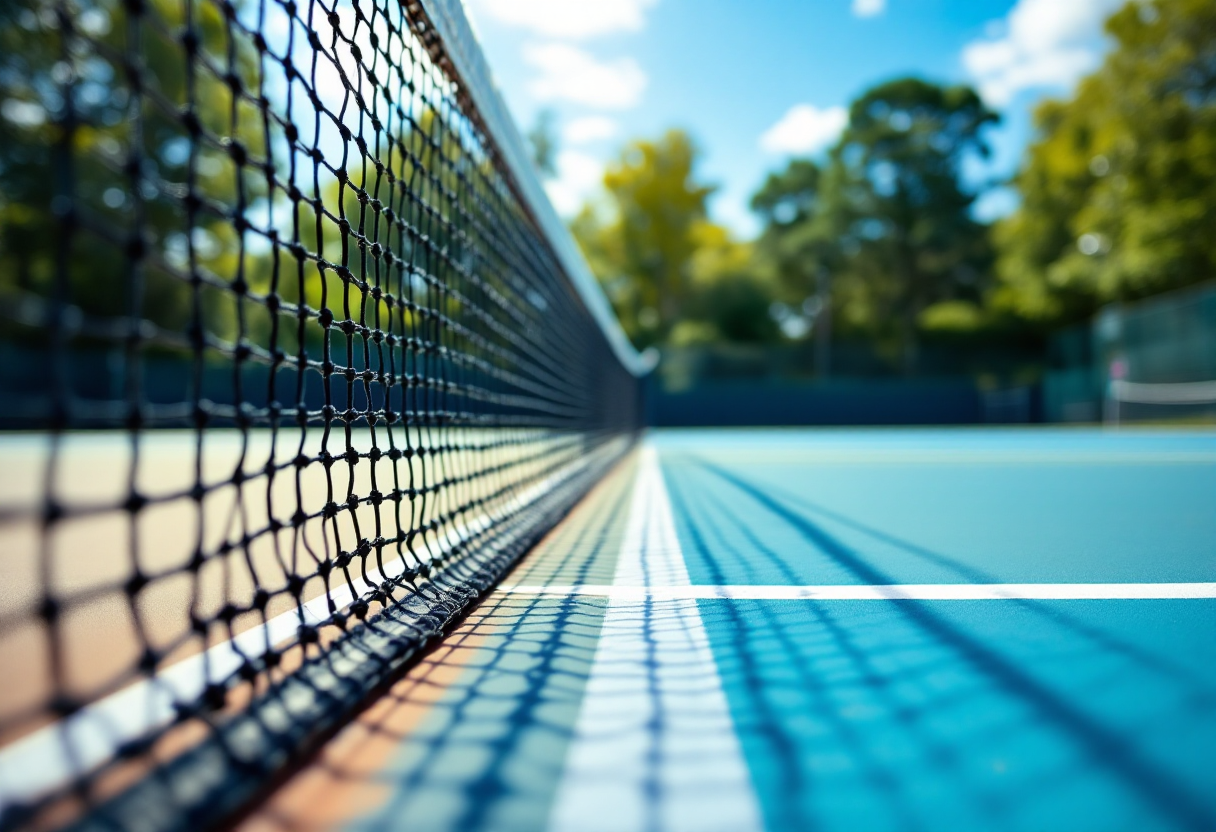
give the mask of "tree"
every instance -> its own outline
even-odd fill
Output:
[[[697,180],[695,173],[697,150],[686,132],[670,130],[657,141],[637,140],[629,143],[605,173],[604,184],[608,197],[607,212],[586,207],[571,226],[614,305],[625,329],[637,345],[643,346],[664,341],[678,320],[690,290],[692,260],[699,246],[697,234],[706,221],[706,202],[714,188]]]
[[[812,160],[796,159],[791,161],[784,171],[770,174],[761,188],[752,198],[751,206],[764,223],[764,229],[758,243],[758,254],[776,276],[789,298],[799,302],[809,294],[818,292],[824,271],[840,267],[839,229],[833,226],[838,214],[825,209],[822,188],[825,178],[824,170]]]
[[[758,273],[753,245],[737,240],[726,227],[703,221],[694,228],[695,251],[690,266],[690,286],[680,321],[673,327],[669,339],[673,346],[701,343],[723,343],[757,344],[777,341],[781,334],[770,310],[778,295],[771,281]]]
[[[843,251],[840,242],[845,230],[841,225],[842,211],[825,210],[832,204],[833,180],[826,173],[839,174],[834,168],[827,172],[812,160],[794,159],[784,171],[770,174],[761,188],[753,197],[751,206],[766,225],[757,245],[758,268],[761,272],[773,275],[789,308],[800,309],[803,326],[811,326],[816,342],[816,371],[822,378],[830,373],[831,309],[831,275],[842,269]]]
[[[1216,6],[1207,0],[1135,0],[1113,15],[1105,26],[1117,45],[1101,67],[1080,83],[1071,100],[1045,102],[1035,115],[1040,138],[1032,145],[1016,181],[1023,205],[997,228],[999,286],[993,296],[996,307],[1048,326],[1090,316],[1102,303],[1139,297],[1216,275],[1216,241],[1212,233],[1212,218],[1216,216]]]
[[[849,125],[832,155],[830,182],[826,184],[827,210],[845,230],[846,264],[839,283],[869,326],[882,329],[884,321],[894,322],[906,372],[914,371],[917,361],[917,330],[921,317],[933,304],[968,296],[978,299],[978,283],[990,264],[987,230],[970,216],[974,196],[961,183],[961,166],[969,154],[986,155],[988,150],[981,131],[998,120],[969,86],[943,87],[911,77],[883,84],[865,93],[851,105]]]
[[[905,370],[913,371],[917,361],[917,331],[923,316],[934,304],[960,298],[978,300],[980,279],[988,268],[989,252],[986,229],[970,216],[974,196],[960,182],[964,158],[988,153],[982,130],[998,119],[968,86],[945,87],[910,77],[885,83],[868,91],[851,104],[848,128],[822,167],[806,160],[794,160],[783,172],[770,176],[752,202],[766,224],[759,251],[790,292],[804,296],[816,293],[821,308],[830,277],[837,311],[847,322],[878,337],[894,337],[902,353]]]
[[[74,26],[65,30],[53,10],[0,3],[0,294],[35,300],[61,298],[91,319],[145,318],[174,336],[198,324],[211,337],[293,352],[306,348],[317,359],[326,330],[314,326],[302,330],[310,345],[296,342],[300,328],[280,322],[271,345],[273,317],[262,303],[238,298],[273,293],[280,310],[292,303],[330,309],[336,317],[372,321],[390,311],[361,288],[390,273],[376,268],[361,237],[409,260],[461,245],[449,223],[438,222],[435,206],[397,199],[419,170],[467,174],[469,166],[492,164],[463,152],[455,125],[443,123],[436,108],[424,107],[409,127],[392,128],[393,141],[360,153],[339,176],[322,168],[314,181],[299,152],[318,141],[299,117],[315,107],[297,88],[294,107],[266,79],[255,42],[214,3],[184,4],[174,0],[148,0],[136,21],[118,0],[103,0],[82,8],[71,2],[65,9]],[[428,246],[420,246],[379,208],[382,203],[404,214],[411,227],[425,227]],[[252,95],[265,91],[269,110],[299,133],[293,150],[277,120],[264,121]],[[471,188],[459,190],[460,207],[471,213],[498,204],[476,196]],[[138,54],[144,98],[134,94],[123,55]],[[332,26],[317,28],[331,55],[348,48]],[[69,235],[53,210],[57,201],[70,204],[76,221]],[[36,328],[9,327],[4,336],[34,342],[42,335]],[[232,76],[217,74],[212,60],[226,53]],[[344,92],[321,89],[316,94],[331,107]],[[273,167],[280,184],[269,188],[265,169]],[[186,34],[197,40],[198,55],[188,55]],[[103,344],[84,335],[76,343],[93,349]],[[489,285],[500,278],[489,268],[480,277]],[[444,297],[444,314],[455,315],[454,300]],[[128,254],[134,247],[145,252],[138,265]],[[313,46],[300,42],[296,60]],[[274,232],[278,246],[267,244],[267,232]],[[65,287],[56,286],[57,272],[67,278]],[[132,43],[132,24],[144,32]],[[290,189],[280,183],[295,171]],[[308,255],[294,258],[289,247]]]
[[[706,203],[714,188],[696,178],[697,148],[684,132],[673,129],[656,141],[636,140],[625,147],[617,161],[609,166],[604,178],[607,199],[603,203],[586,205],[572,223],[573,232],[615,308],[625,330],[637,345],[683,346],[725,342],[755,343],[776,340],[780,335],[769,309],[776,296],[773,285],[756,272],[753,245],[737,240],[729,230],[706,219]]]

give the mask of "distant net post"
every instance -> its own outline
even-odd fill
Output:
[[[1127,363],[1122,357],[1115,357],[1109,363],[1107,373],[1106,395],[1104,402],[1104,424],[1114,427],[1119,427],[1121,411],[1120,386],[1125,380],[1127,372]]]

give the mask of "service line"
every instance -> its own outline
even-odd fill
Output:
[[[620,585],[503,585],[496,592],[530,595],[557,596],[585,595],[606,597],[613,600],[688,600],[711,599],[747,600],[805,600],[826,601],[849,600],[925,600],[929,601],[970,600],[1087,600],[1216,599],[1216,582],[1193,582],[1189,583],[1039,583],[971,584],[824,585]]]

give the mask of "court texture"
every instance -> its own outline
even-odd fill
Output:
[[[246,830],[689,830],[1135,830],[1216,830],[1216,433],[1061,430],[776,430],[653,431],[443,642],[243,823]]]

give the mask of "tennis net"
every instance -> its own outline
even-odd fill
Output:
[[[1122,378],[1112,378],[1108,383],[1104,408],[1103,421],[1107,424],[1116,424],[1136,418],[1161,418],[1181,412],[1185,416],[1210,416],[1216,401],[1216,381],[1166,382],[1151,383],[1130,381]]]
[[[640,426],[639,380],[648,363],[631,348],[538,182],[456,0],[19,0],[0,9],[0,417],[4,481],[0,489],[0,668],[0,828],[208,829],[231,822],[453,624],[628,448]]]

